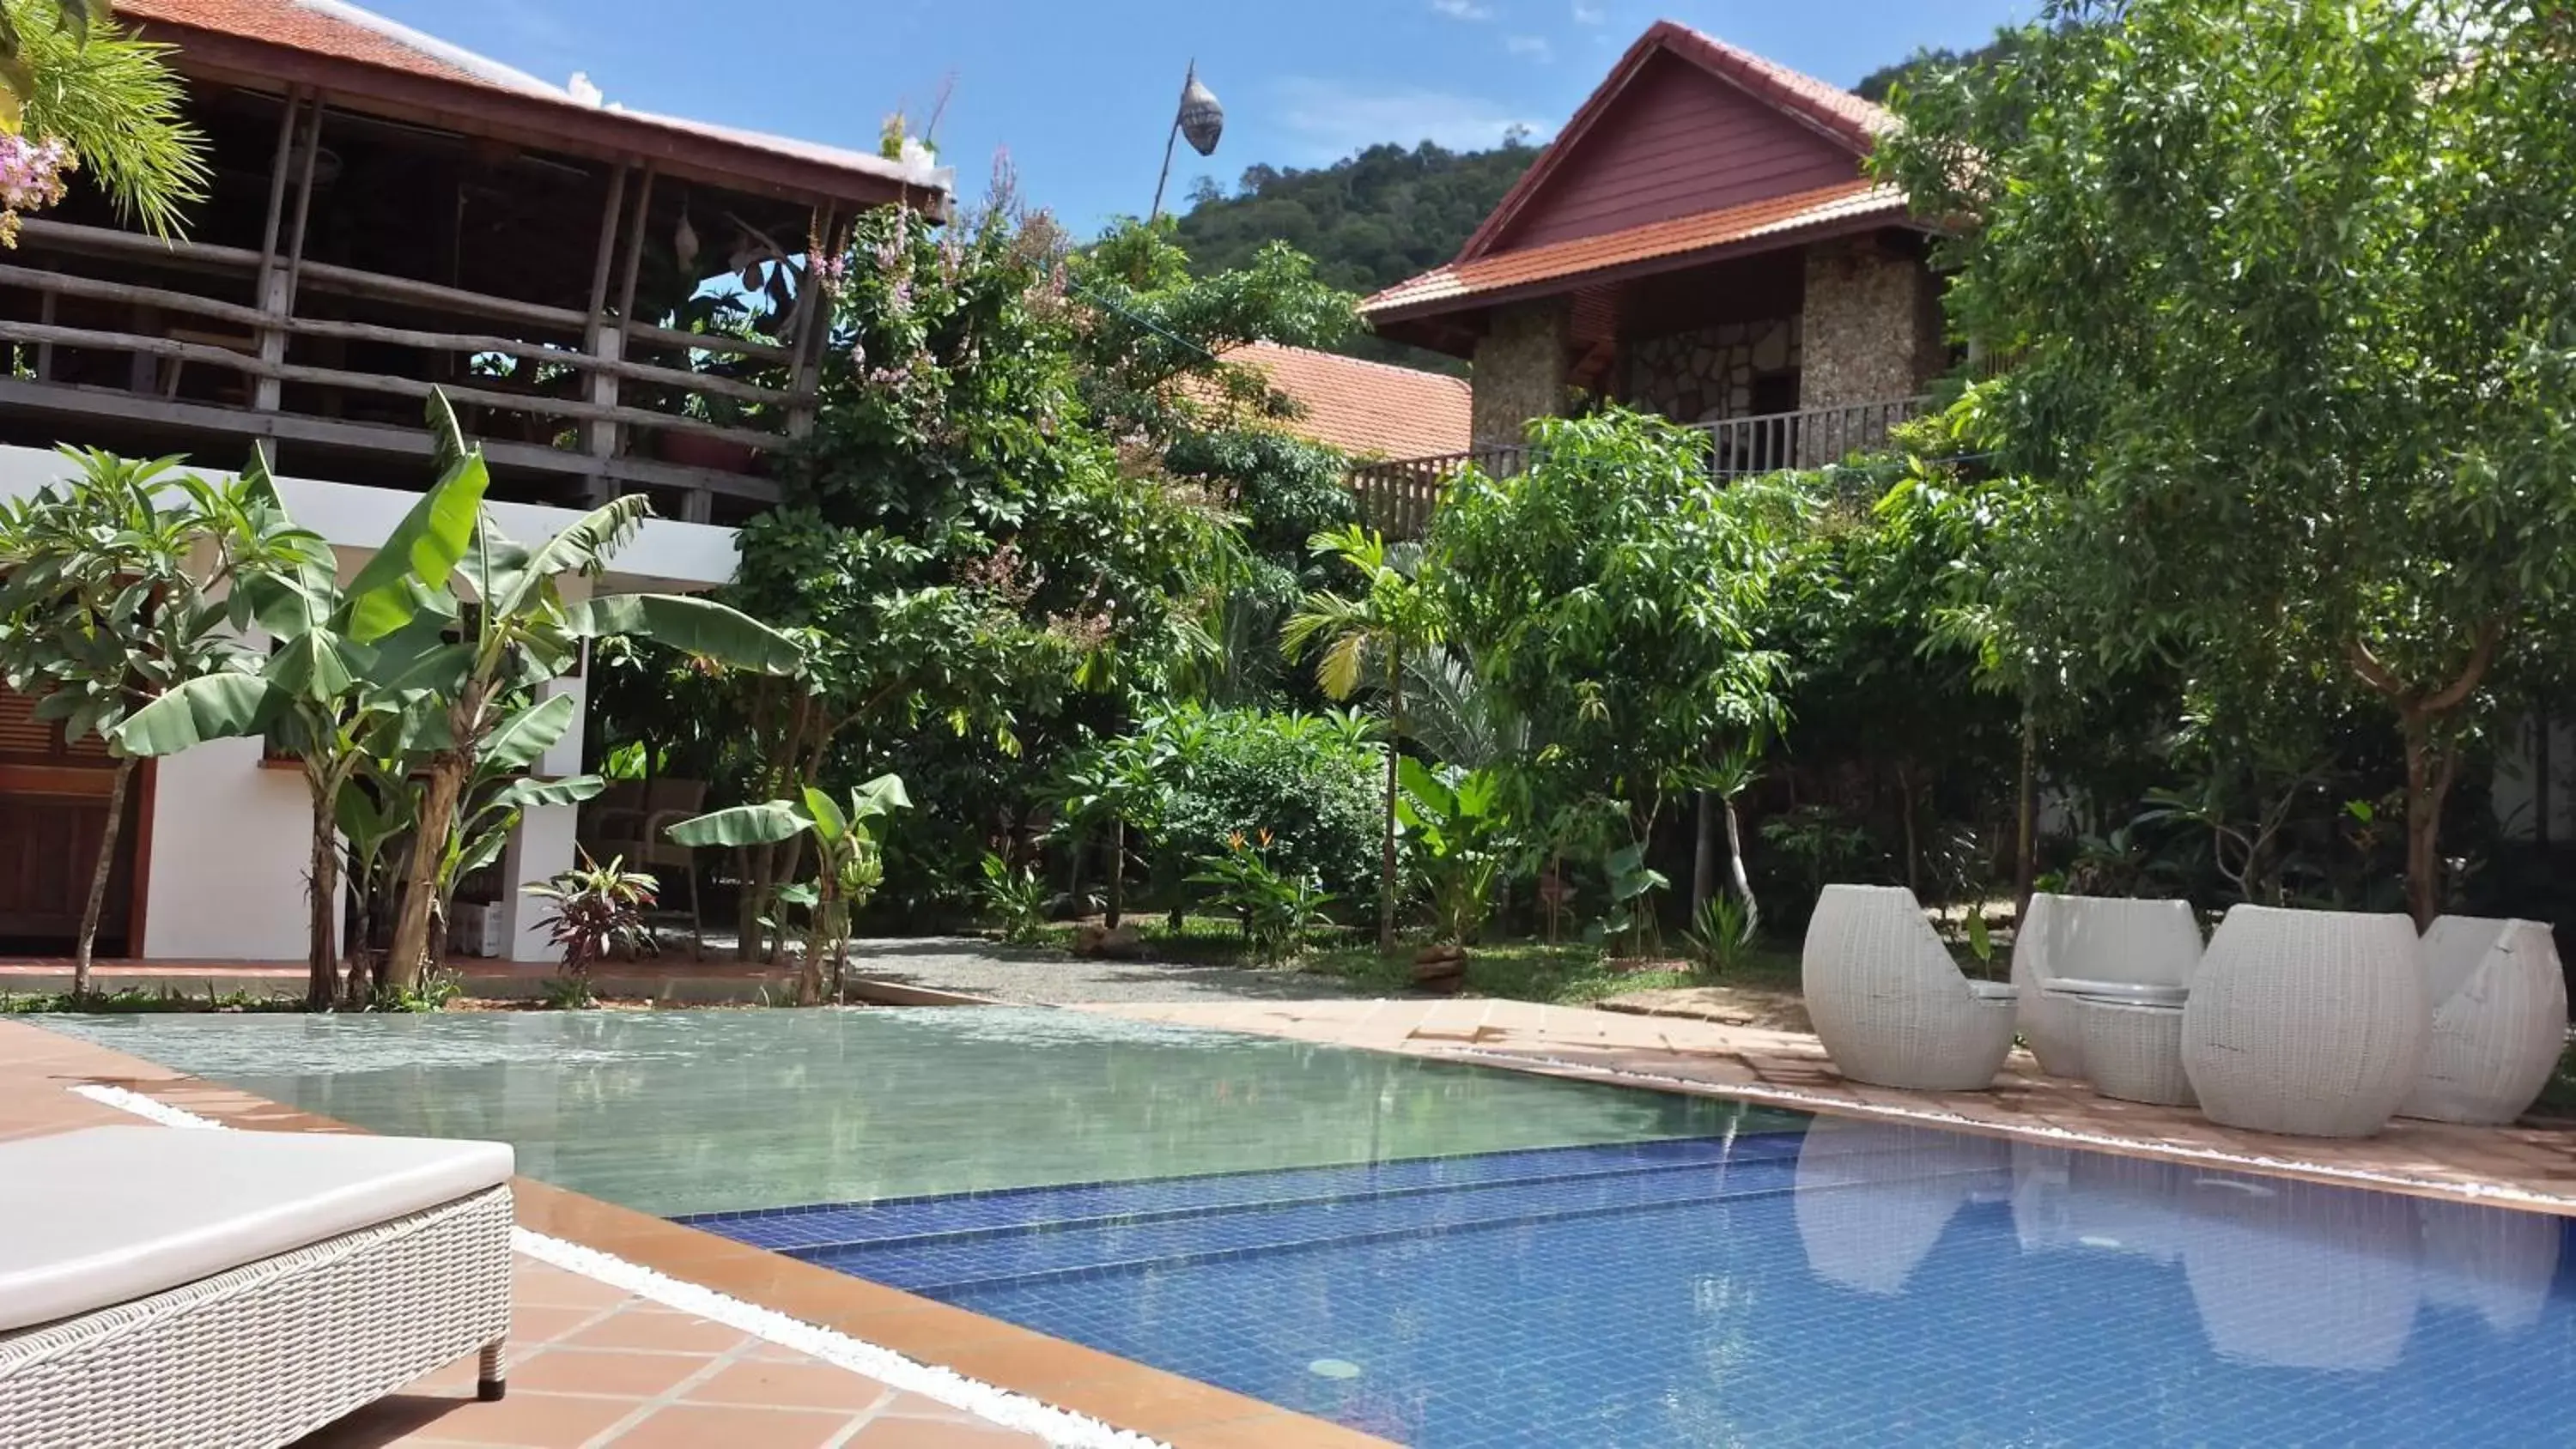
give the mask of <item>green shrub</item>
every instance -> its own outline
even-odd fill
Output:
[[[1140,724],[1134,742],[1152,762],[1152,784],[1129,823],[1143,837],[1157,885],[1178,892],[1206,859],[1228,855],[1232,838],[1270,838],[1264,857],[1287,877],[1314,876],[1327,893],[1342,900],[1374,899],[1379,850],[1381,755],[1366,741],[1367,721],[1352,715],[1206,709],[1190,704]]]

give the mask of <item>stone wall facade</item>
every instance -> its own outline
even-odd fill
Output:
[[[1872,237],[1812,247],[1806,261],[1801,409],[1820,409],[1903,399],[1919,393],[1946,365],[1935,278],[1922,260],[1884,247]]]
[[[1799,320],[1788,318],[1764,322],[1732,323],[1635,341],[1624,348],[1622,398],[1630,404],[1687,424],[1756,414],[1756,380],[1799,372],[1804,347]]]
[[[1512,445],[1524,441],[1527,424],[1537,418],[1564,414],[1568,388],[1569,310],[1560,298],[1497,308],[1477,346],[1474,362],[1471,431],[1475,446]]]

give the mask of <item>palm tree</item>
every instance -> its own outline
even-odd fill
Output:
[[[18,186],[0,202],[0,245],[14,237],[17,213],[60,199],[63,173],[85,170],[124,216],[134,219],[157,237],[175,237],[183,230],[185,206],[202,200],[212,177],[205,138],[184,119],[186,93],[166,62],[172,46],[132,38],[115,27],[109,0],[0,0],[0,149]]]
[[[1386,688],[1389,732],[1386,749],[1385,806],[1380,897],[1379,948],[1389,954],[1395,947],[1397,806],[1399,798],[1398,762],[1405,730],[1403,683],[1406,659],[1441,644],[1446,634],[1438,602],[1404,557],[1375,530],[1350,525],[1314,535],[1308,545],[1315,554],[1337,557],[1356,571],[1366,588],[1354,598],[1331,591],[1313,591],[1281,630],[1282,653],[1293,660],[1320,646],[1315,668],[1318,685],[1334,700],[1347,700],[1360,689],[1369,657],[1376,655]]]

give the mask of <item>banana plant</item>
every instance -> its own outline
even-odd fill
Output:
[[[844,983],[852,906],[863,903],[882,878],[881,821],[912,804],[900,776],[886,773],[851,790],[846,808],[823,789],[807,786],[798,799],[729,807],[671,825],[666,833],[676,843],[694,848],[764,846],[810,834],[819,860],[814,885],[781,894],[781,900],[805,903],[809,911],[809,935],[798,978],[798,1005],[819,1006],[823,995],[822,963],[827,948],[832,958],[835,995]]]
[[[214,739],[254,736],[296,759],[308,791],[311,818],[308,943],[308,1006],[325,1010],[334,1000],[340,954],[335,945],[340,860],[338,834],[343,796],[364,767],[396,750],[392,739],[421,707],[458,606],[446,581],[465,553],[489,478],[480,457],[457,447],[445,450],[446,469],[346,586],[339,583],[333,551],[319,536],[293,527],[263,453],[255,449],[240,478],[253,525],[284,541],[271,566],[241,578],[236,589],[251,622],[274,642],[256,667],[207,674],[174,688],[124,721],[111,735],[121,750],[137,757],[167,756]],[[360,620],[400,616],[406,625],[362,642]],[[432,405],[433,424],[446,412],[442,403]]]
[[[1407,755],[1398,764],[1402,791],[1397,808],[1420,874],[1429,887],[1434,918],[1443,937],[1462,947],[1471,944],[1484,924],[1509,855],[1512,820],[1500,775],[1489,770],[1434,769]]]

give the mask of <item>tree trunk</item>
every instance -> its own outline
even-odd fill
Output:
[[[336,828],[336,813],[327,780],[308,776],[312,810],[311,867],[309,875],[308,1011],[329,1011],[335,1002],[339,988],[338,973],[337,928],[339,851]]]
[[[1391,955],[1395,948],[1395,888],[1397,868],[1397,807],[1402,726],[1401,652],[1389,651],[1390,731],[1387,748],[1378,946],[1382,955]]]
[[[2420,713],[2411,713],[2404,718],[2407,813],[2406,889],[2409,912],[2420,933],[2442,912],[2443,864],[2439,851],[2441,820],[2457,768],[2453,753],[2436,742],[2432,719]]]
[[[827,870],[818,884],[818,893],[809,923],[808,937],[798,975],[797,1004],[803,1008],[821,1005],[823,984],[823,962],[832,897],[831,873]]]
[[[1719,822],[1718,801],[1711,791],[1697,791],[1697,808],[1692,880],[1691,910],[1695,921],[1714,896],[1716,889]],[[1733,828],[1732,802],[1727,802],[1728,830]]]
[[[1732,886],[1744,906],[1743,942],[1749,944],[1757,931],[1760,921],[1760,909],[1750,884],[1742,842],[1739,816],[1732,797],[1722,797],[1723,815]]]
[[[1114,930],[1122,924],[1124,905],[1124,869],[1126,853],[1126,823],[1121,815],[1114,815],[1110,821],[1109,842],[1111,857],[1108,869],[1104,917],[1107,928]]]
[[[384,972],[385,983],[397,990],[416,990],[431,955],[431,934],[439,893],[437,875],[470,761],[465,754],[450,751],[432,758],[400,891],[398,913]]]
[[[1896,766],[1901,799],[1902,828],[1905,856],[1905,869],[1907,888],[1921,898],[1920,860],[1912,763],[1910,759],[1901,759]]]
[[[2022,725],[2022,737],[2017,786],[2017,837],[2015,857],[2015,876],[2016,924],[2026,916],[2036,879],[2037,775],[2037,734],[2034,714],[2026,708]]]
[[[130,778],[136,762],[132,757],[120,757],[115,764],[108,802],[108,813],[95,862],[76,947],[73,995],[76,1000],[90,996],[95,940],[113,870],[122,824],[122,816]],[[129,954],[134,943],[128,943]]]

